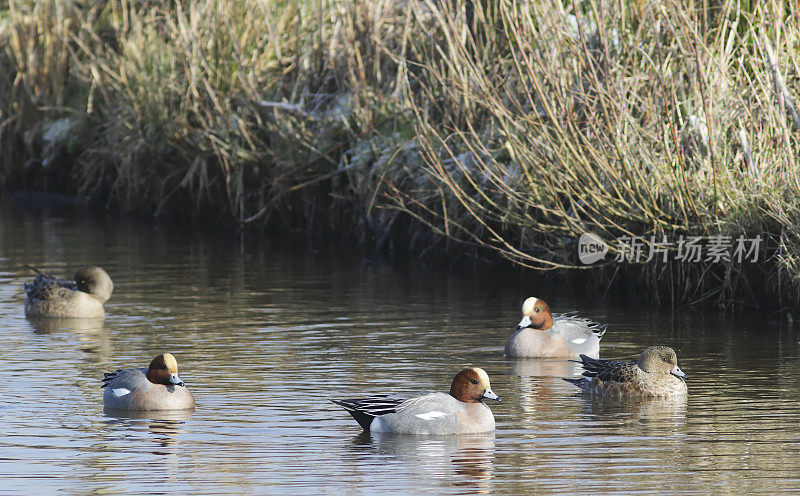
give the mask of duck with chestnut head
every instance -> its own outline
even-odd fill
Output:
[[[591,357],[598,357],[600,340],[606,331],[606,326],[572,314],[552,314],[549,306],[545,301],[535,297],[530,297],[523,302],[522,309],[523,317],[515,331],[509,338],[505,346],[505,355],[511,357],[542,358],[569,358],[584,354]]]
[[[104,408],[112,410],[139,411],[188,410],[194,409],[195,401],[192,394],[185,386],[178,373],[178,366],[175,357],[168,352],[157,356],[151,361],[148,368],[132,368],[120,369],[104,375],[102,386],[105,390],[103,396]]]
[[[459,372],[452,381],[449,393],[433,393],[406,399],[388,395],[380,395],[357,399],[330,400],[346,409],[362,427],[365,431],[425,435],[453,435],[492,432],[495,428],[495,421],[491,410],[483,403],[483,399],[501,400],[491,389],[488,375],[482,368],[470,367]]]

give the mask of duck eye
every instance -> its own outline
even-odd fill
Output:
[[[469,380],[472,384],[477,385],[478,383],[478,381],[474,379],[469,379]]]

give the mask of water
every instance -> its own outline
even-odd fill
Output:
[[[0,494],[393,494],[696,493],[702,491],[734,494],[800,492],[800,363],[797,333],[759,309],[728,316],[709,311],[685,310],[674,314],[645,307],[576,296],[576,292],[519,271],[484,271],[458,266],[449,271],[388,264],[321,240],[301,244],[266,238],[241,239],[196,226],[127,221],[82,213],[29,212],[0,206],[0,316],[4,346],[0,352]],[[611,325],[601,348],[602,357],[631,358],[651,343],[673,346],[690,381],[687,400],[627,402],[584,398],[560,378],[574,373],[574,365],[564,361],[506,360],[502,354],[503,343],[519,319],[519,305],[529,294],[545,298],[556,311],[576,310]],[[485,367],[503,403],[490,403],[498,423],[494,435],[453,438],[424,438],[364,435],[347,413],[326,399],[386,392],[446,391],[454,373],[469,364]],[[199,403],[195,413],[130,418],[104,414],[99,380],[104,372],[125,366],[145,366],[153,356],[166,350],[177,356],[183,377]],[[106,319],[95,325],[27,320],[23,314],[23,283],[32,278],[23,262],[66,276],[77,266],[93,263],[105,267],[116,283]]]

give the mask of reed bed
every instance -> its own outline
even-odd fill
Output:
[[[35,187],[66,191],[125,210],[202,215],[244,225],[343,230],[379,245],[396,243],[424,253],[449,249],[494,254],[534,270],[585,270],[577,258],[577,236],[592,231],[610,242],[609,262],[587,272],[593,288],[629,287],[667,303],[710,302],[723,306],[744,303],[797,307],[800,288],[800,78],[800,2],[561,1],[361,0],[171,2],[135,1],[76,2],[70,1],[10,1],[0,20],[0,179],[8,187]],[[612,263],[620,236],[675,240],[680,236],[762,236],[766,250],[761,263],[715,262]]]

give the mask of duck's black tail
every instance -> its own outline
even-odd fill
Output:
[[[369,431],[371,423],[375,417],[374,415],[370,415],[361,411],[356,410],[352,400],[339,400],[331,399],[332,402],[346,409],[365,431]]]
[[[586,377],[594,377],[610,362],[609,360],[597,359],[588,356],[584,354],[579,354],[580,361],[575,361],[581,364],[584,370],[582,375]]]
[[[345,408],[362,427],[365,431],[369,429],[374,417],[396,412],[397,408],[404,400],[386,395],[375,395],[366,398],[354,399],[342,399],[344,400],[331,399],[332,402]]]

